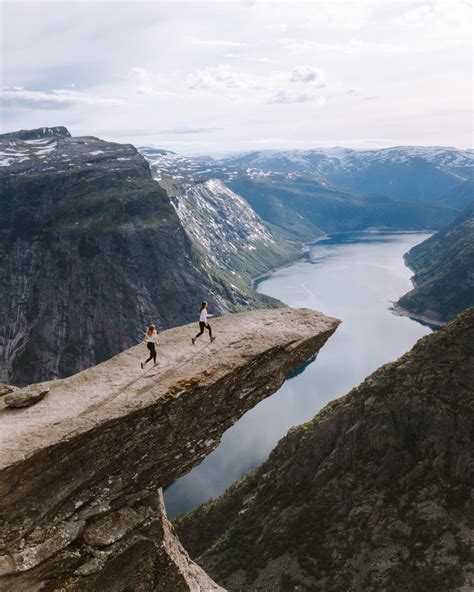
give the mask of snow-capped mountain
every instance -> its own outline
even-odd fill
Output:
[[[141,148],[142,152],[151,164],[156,178],[181,184],[186,179],[203,182],[212,179],[219,179],[235,193],[243,197],[263,220],[276,226],[293,238],[308,240],[322,233],[362,229],[374,226],[406,229],[437,228],[451,221],[457,215],[455,195],[447,200],[446,193],[439,188],[447,185],[450,192],[462,182],[456,174],[439,171],[435,166],[413,160],[419,149],[410,149],[411,156],[394,151],[358,151],[342,148],[336,148],[323,151],[258,152],[232,156],[218,160],[207,157],[185,157],[169,151]],[[432,203],[435,199],[422,201],[419,194],[427,191],[431,183],[443,198],[443,204]],[[465,176],[470,162],[465,155],[452,153],[452,158]],[[447,153],[436,157],[446,164],[448,160]],[[419,169],[429,167],[425,176]],[[433,158],[437,148],[430,151]]]
[[[275,242],[268,228],[255,213],[246,201],[223,184],[221,180],[212,179],[201,182],[192,182],[184,184],[172,199],[179,217],[184,227],[192,237],[206,252],[213,263],[232,269],[235,257],[241,257],[244,251],[255,251],[259,246],[271,248]]]
[[[207,166],[207,160],[183,157],[172,152],[140,147],[140,151],[150,164],[153,176],[167,192],[171,199],[183,227],[209,265],[209,269],[219,269],[233,291],[234,299],[242,289],[242,297],[248,298],[248,283],[252,277],[295,256],[298,250],[277,232],[269,228],[246,200],[226,186],[220,178],[214,178],[222,173],[220,166]]]
[[[474,176],[474,151],[442,147],[396,147],[384,149],[358,150],[337,147],[326,149],[255,152],[232,156],[219,160],[221,166],[238,166],[265,171],[302,173],[315,175],[320,180],[341,188],[363,193],[375,193],[399,199],[412,199],[433,200],[452,189],[458,184]]]
[[[421,200],[435,202],[466,181],[474,177],[474,150],[464,150],[446,147],[401,147],[381,149],[360,150],[338,147],[307,150],[273,151],[260,151],[231,155],[224,158],[214,159],[210,157],[184,157],[172,152],[141,148],[142,153],[159,167],[164,167],[173,175],[193,175],[202,178],[216,177],[230,184],[238,178],[259,179],[277,174],[287,175],[290,180],[299,175],[309,175],[322,184],[362,194],[376,194],[402,200]]]

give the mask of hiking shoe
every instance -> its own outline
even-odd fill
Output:
[[[210,340],[212,344],[216,339],[216,337],[211,337],[211,340]]]
[[[141,369],[144,369],[144,364],[145,363],[141,362]]]
[[[192,345],[195,345],[196,338],[193,337],[191,340],[192,340]]]

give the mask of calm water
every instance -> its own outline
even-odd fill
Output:
[[[289,378],[279,391],[249,412],[223,436],[220,446],[195,469],[166,490],[165,497],[168,515],[172,517],[224,492],[226,488],[247,472],[264,461],[279,439],[293,426],[309,420],[329,401],[346,393],[382,364],[395,359],[411,348],[419,338],[429,333],[430,329],[408,318],[395,315],[389,310],[390,304],[411,288],[410,271],[404,264],[402,257],[406,251],[430,235],[421,233],[389,233],[367,232],[336,235],[318,243],[312,247],[307,259],[275,272],[259,283],[258,290],[281,300],[293,307],[309,307],[338,318],[343,322],[315,359],[300,372]]]

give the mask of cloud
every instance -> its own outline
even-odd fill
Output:
[[[407,21],[413,23],[418,22],[422,23],[426,21],[426,18],[432,16],[434,12],[433,6],[425,4],[409,10],[403,14],[403,18]]]
[[[290,82],[295,82],[312,83],[317,82],[321,85],[323,81],[323,74],[321,70],[317,68],[310,66],[305,65],[301,65],[294,68],[291,72],[289,78]]]
[[[289,92],[285,90],[281,90],[271,97],[268,101],[268,103],[277,104],[288,104],[299,103],[312,102],[315,98],[315,94],[301,93],[295,93]]]
[[[112,98],[106,98],[76,91],[68,89],[54,89],[46,91],[34,90],[29,90],[18,86],[13,87],[7,87],[0,90],[0,101],[5,108],[26,109],[34,108],[47,110],[50,109],[65,109],[75,105],[98,105],[102,104],[113,105],[118,105],[123,104],[123,100]]]
[[[132,83],[135,93],[141,95],[159,95],[168,96],[172,94],[169,90],[170,86],[169,82],[160,72],[150,71],[142,67],[134,67],[129,71],[128,78]]]
[[[288,138],[288,146],[311,147],[315,137],[329,146],[340,141],[342,127],[347,138],[397,138],[397,143],[470,145],[471,18],[470,0],[427,0],[390,2],[333,0],[300,3],[256,1],[249,7],[239,2],[186,2],[186,16],[183,20],[183,3],[145,1],[138,11],[134,2],[120,2],[120,11],[107,2],[27,2],[6,2],[2,15],[5,25],[2,32],[3,65],[0,98],[4,113],[1,124],[11,129],[56,125],[58,112],[72,132],[102,133],[130,142],[146,138],[164,145],[172,141],[195,152],[252,148],[251,140]],[[30,52],[21,39],[28,38],[35,50]],[[317,117],[325,100],[324,117]],[[222,131],[211,131],[217,125],[224,127]],[[439,93],[440,79],[443,83],[443,93]]]
[[[250,88],[254,86],[254,82],[249,75],[236,71],[228,64],[219,64],[219,65],[203,69],[191,74],[187,78],[187,85],[190,90],[205,91],[221,91]]]

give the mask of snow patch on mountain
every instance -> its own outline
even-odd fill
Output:
[[[203,182],[190,182],[181,185],[179,191],[174,195],[172,202],[185,229],[190,236],[204,251],[211,262],[217,266],[232,269],[232,257],[237,256],[240,250],[251,251],[274,242],[269,230],[244,199],[232,191],[219,180],[211,179]]]

